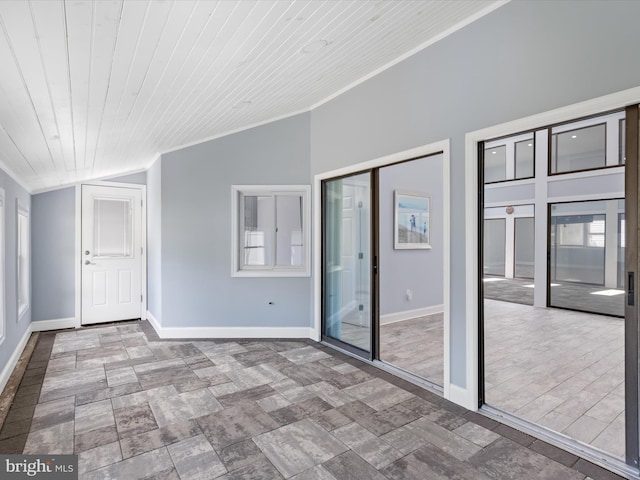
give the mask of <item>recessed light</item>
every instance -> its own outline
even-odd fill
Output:
[[[577,135],[572,135],[571,138],[573,139],[577,138]]]
[[[528,146],[531,147],[534,145],[531,143],[529,143]]]
[[[492,151],[492,154],[496,154],[498,152],[496,151]]]
[[[326,40],[320,39],[322,40],[316,40],[307,44],[301,49],[301,53],[314,53],[329,45],[329,42]]]

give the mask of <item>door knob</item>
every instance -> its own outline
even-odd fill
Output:
[[[87,249],[84,253],[85,255],[89,255],[90,253],[89,249],[88,251]]]
[[[96,265],[96,263],[92,262],[89,260],[85,260],[84,264],[87,265]]]

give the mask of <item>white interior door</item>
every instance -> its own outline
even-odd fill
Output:
[[[82,272],[81,276],[82,290],[81,306],[82,312],[82,324],[90,324],[137,318],[141,318],[142,307],[142,192],[139,188],[82,185],[82,231],[81,246]]]

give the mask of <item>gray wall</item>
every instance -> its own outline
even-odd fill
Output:
[[[380,255],[379,263],[380,287],[380,313],[383,315],[439,305],[443,304],[443,197],[442,176],[443,172],[442,155],[437,155],[383,168],[379,170],[380,221],[379,243]],[[432,250],[394,250],[394,190],[407,192],[424,193],[431,197],[430,225]],[[407,288],[413,292],[413,300],[408,300],[406,296]]]
[[[465,205],[464,138],[465,133],[640,85],[640,62],[636,62],[637,46],[628,33],[637,31],[637,20],[640,16],[640,2],[611,1],[605,2],[536,2],[514,1],[506,5],[331,101],[313,110],[311,126],[311,174],[324,172],[447,138],[451,139],[451,336],[451,383],[466,386],[465,281],[465,216],[454,212],[463,212]]]
[[[5,237],[5,258],[4,273],[5,289],[4,293],[5,323],[5,338],[0,348],[0,372],[4,368],[31,322],[32,307],[31,304],[19,322],[17,312],[17,249],[16,245],[17,235],[16,201],[20,201],[21,206],[27,207],[32,215],[30,195],[0,169],[0,188],[5,189],[5,217],[4,221]]]
[[[231,184],[310,184],[309,134],[310,114],[306,113],[177,151],[162,155],[161,209],[162,327],[189,326],[310,327],[310,278],[231,278]]]
[[[34,195],[32,201],[31,223],[32,227],[32,295],[33,301],[32,320],[36,321],[75,317],[75,186],[63,189]]]
[[[161,210],[162,206],[161,197],[162,193],[161,188],[162,162],[158,159],[151,167],[147,173],[147,289],[147,309],[158,322],[162,322],[162,287],[161,248],[162,243],[161,234]]]
[[[103,181],[110,182],[116,182],[125,183],[140,184],[147,185],[147,172],[140,172],[136,173],[107,179]]]

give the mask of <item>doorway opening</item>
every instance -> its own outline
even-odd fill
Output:
[[[635,193],[625,191],[625,177],[630,173],[625,161],[625,111],[617,111],[536,129],[479,143],[479,256],[480,405],[485,411],[543,436],[611,461],[637,465],[637,452],[627,448],[630,437],[637,439],[637,431],[628,430],[628,420],[637,410],[637,402],[631,406],[626,398],[630,389],[637,389],[637,379],[629,384],[625,360],[625,287],[625,247],[631,240],[626,236],[625,205]],[[627,318],[626,325],[638,323],[634,318]]]
[[[445,267],[448,263],[448,219],[445,214],[446,166],[444,153],[436,152],[426,156],[403,158],[344,175],[324,178],[321,183],[322,241],[322,340],[337,347],[424,384],[441,393],[445,382],[445,335],[446,297]]]

